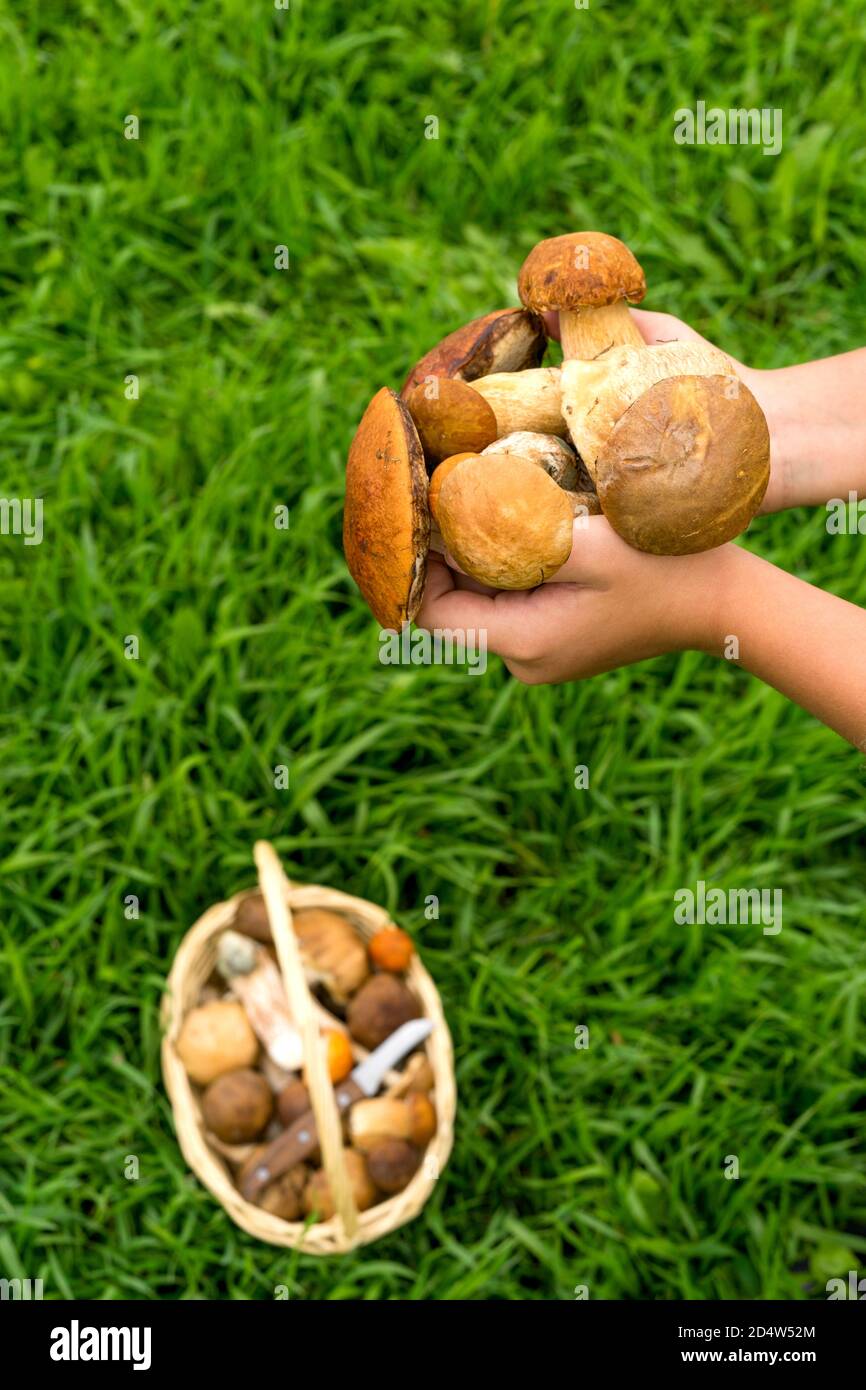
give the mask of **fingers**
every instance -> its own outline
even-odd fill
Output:
[[[616,566],[621,559],[617,552],[626,545],[616,534],[604,516],[587,516],[574,523],[572,549],[564,565],[547,580],[546,584],[579,584],[591,587],[607,587],[607,577],[612,577]]]
[[[630,312],[641,334],[648,344],[662,343],[677,340],[705,343],[709,342],[683,321],[673,315],[647,310],[631,309]]]

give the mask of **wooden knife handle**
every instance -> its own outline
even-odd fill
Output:
[[[248,1171],[241,1185],[241,1194],[249,1201],[254,1201],[269,1184],[314,1152],[318,1146],[319,1140],[314,1114],[311,1108],[301,1116],[286,1130],[268,1145],[257,1164]],[[357,1101],[366,1094],[355,1081],[348,1079],[335,1088],[335,1097],[341,1116]]]

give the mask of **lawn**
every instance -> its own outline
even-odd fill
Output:
[[[459,322],[516,301],[516,268],[539,237],[589,227],[622,235],[647,269],[649,307],[672,310],[753,366],[781,365],[860,346],[866,317],[866,119],[861,95],[866,19],[857,1],[749,5],[539,0],[316,3],[16,0],[0,16],[0,423],[4,496],[44,498],[43,544],[0,536],[0,780],[3,802],[0,854],[0,1275],[44,1279],[45,1297],[269,1299],[279,1283],[296,1299],[570,1299],[580,1285],[595,1299],[821,1298],[827,1277],[866,1267],[865,760],[816,721],[740,671],[697,655],[665,658],[565,688],[522,687],[493,658],[488,672],[380,666],[378,632],[343,566],[340,541],[344,455],[366,400]],[[273,839],[291,874],[381,901],[414,936],[443,996],[455,1042],[460,1105],[454,1154],[421,1218],[376,1246],[324,1263],[256,1243],[235,1228],[182,1162],[158,1068],[160,991],[179,939],[206,906],[251,882],[254,839]],[[866,540],[826,534],[824,513],[802,511],[756,521],[745,543],[794,572],[858,603],[866,601]],[[784,148],[677,146],[672,113],[697,102],[784,110]],[[696,883],[783,890],[784,928],[676,925],[673,893]],[[289,530],[274,528],[276,506],[290,507]]]

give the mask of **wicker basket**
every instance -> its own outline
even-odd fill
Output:
[[[261,841],[254,850],[260,883],[290,1007],[303,1036],[306,1078],[319,1132],[322,1163],[328,1175],[336,1209],[334,1218],[312,1225],[282,1220],[244,1199],[232,1180],[230,1167],[205,1131],[197,1091],[192,1085],[174,1046],[186,1013],[198,1003],[201,991],[215,969],[217,936],[232,925],[237,906],[249,894],[242,893],[207,910],[183,938],[172,965],[163,1006],[162,1068],[181,1149],[191,1168],[239,1226],[261,1240],[319,1255],[342,1253],[386,1235],[418,1215],[451,1154],[456,1097],[451,1040],[436,987],[415,954],[405,977],[434,1027],[424,1047],[435,1077],[434,1094],[438,1128],[414,1177],[403,1191],[360,1213],[355,1205],[345,1167],[341,1126],[320,1034],[320,1009],[308,990],[292,924],[292,909],[316,907],[333,910],[346,916],[366,940],[391,922],[387,912],[369,902],[327,887],[290,885],[271,846]]]

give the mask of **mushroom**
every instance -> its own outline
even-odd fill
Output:
[[[285,991],[278,969],[265,950],[238,932],[227,929],[220,937],[217,950],[217,968],[241,1000],[250,1023],[274,1063],[285,1070],[294,1071],[301,1066],[303,1059],[302,1037],[289,1012]]]
[[[270,1214],[288,1221],[298,1221],[303,1213],[303,1197],[308,1177],[308,1170],[304,1164],[297,1164],[266,1187],[259,1197],[256,1204]]]
[[[365,1156],[350,1147],[342,1152],[356,1206],[360,1212],[368,1209],[376,1199],[376,1191],[369,1173]],[[303,1208],[309,1214],[317,1214],[323,1221],[334,1217],[335,1207],[328,1177],[324,1169],[319,1169],[308,1179],[303,1198]]]
[[[574,516],[598,515],[602,513],[602,508],[597,493],[593,490],[565,490],[565,494],[568,498],[572,506]]]
[[[415,617],[423,597],[430,529],[427,501],[427,475],[422,447],[408,408],[389,388],[382,388],[374,397],[362,418],[348,455],[343,532],[343,545],[348,568],[378,622],[385,628],[397,629]]]
[[[456,466],[465,459],[478,456],[473,453],[462,452],[453,455],[443,460],[434,471],[429,483],[428,494],[428,503],[432,519],[436,521],[439,490],[445,479]],[[434,548],[434,528],[431,526],[431,548]],[[441,544],[438,548],[445,548]]]
[[[435,1082],[433,1070],[429,1059],[423,1054],[417,1054],[410,1058],[406,1068],[407,1076],[407,1090],[408,1094],[421,1093],[426,1093],[433,1089]]]
[[[176,1045],[176,1050],[191,1079],[199,1085],[207,1085],[224,1073],[254,1064],[259,1053],[259,1044],[242,1005],[236,1001],[218,1000],[194,1008],[185,1018]]]
[[[402,1098],[379,1097],[358,1101],[349,1112],[349,1126],[353,1145],[364,1152],[379,1138],[396,1138],[405,1139],[422,1148],[429,1142],[436,1130],[436,1117],[434,1107],[428,1096],[422,1093],[413,1093]]]
[[[287,1128],[311,1108],[311,1104],[309,1092],[305,1084],[299,1080],[292,1080],[280,1092],[277,1098],[277,1112],[280,1120]]]
[[[516,455],[489,455],[465,461],[444,480],[438,500],[438,522],[448,550],[466,573],[496,589],[525,590],[533,588],[549,579],[565,562],[571,551],[573,536],[573,508],[567,496],[541,468]]]
[[[497,418],[491,405],[470,386],[459,380],[433,378],[429,383],[415,387],[408,399],[408,407],[416,426],[428,465],[433,464],[461,451],[478,452],[497,438]]]
[[[248,1142],[258,1137],[266,1127],[273,1112],[273,1095],[262,1073],[246,1068],[241,1068],[222,1075],[209,1084],[202,1097],[202,1112],[206,1127],[226,1143],[237,1144]]]
[[[758,510],[769,480],[769,433],[764,415],[748,388],[740,382],[736,395],[729,394],[730,377],[718,375],[669,377],[652,385],[621,415],[597,459],[598,492],[602,508],[611,525],[630,544],[640,550],[669,555],[694,553],[721,545],[741,533]]]
[[[432,1067],[425,1053],[417,1052],[410,1056],[403,1071],[398,1073],[395,1080],[385,1093],[388,1098],[401,1098],[411,1093],[426,1093],[434,1088],[435,1079]]]
[[[373,1050],[405,1022],[421,1016],[421,1009],[415,997],[404,983],[391,974],[385,973],[371,976],[349,1003],[347,1017],[350,1034],[366,1048]]]
[[[273,1215],[289,1221],[299,1220],[303,1210],[303,1194],[310,1172],[304,1164],[298,1164],[282,1174],[264,1189],[256,1199],[256,1204]],[[242,1188],[245,1177],[258,1166],[267,1146],[261,1145],[255,1147],[240,1167],[237,1174],[237,1185]]]
[[[518,372],[493,374],[471,382],[471,388],[483,397],[493,409],[497,424],[497,435],[501,437],[517,431],[531,431],[563,436],[567,433],[562,411],[560,373],[559,367],[539,367]]]
[[[643,340],[629,313],[627,301],[640,302],[646,293],[645,275],[630,249],[616,238],[603,233],[586,231],[551,238],[540,242],[528,255],[519,273],[518,288],[522,303],[536,312],[559,311],[560,333],[564,360],[575,358],[592,359],[613,345],[624,344],[643,347]]]
[[[546,349],[547,337],[543,319],[526,309],[510,308],[485,314],[451,333],[421,359],[410,372],[400,394],[406,400],[415,386],[433,377],[472,381],[478,377],[501,371],[511,372],[537,366],[541,361]]]
[[[728,375],[734,392],[740,387],[732,362],[723,352],[709,344],[684,341],[642,346],[639,351],[629,346],[615,347],[593,361],[570,361],[563,364],[561,379],[561,390],[563,410],[571,437],[593,478],[597,457],[621,415],[653,384],[666,378],[683,375]]]
[[[517,431],[505,436],[481,451],[482,455],[490,453],[503,454],[514,454],[542,467],[557,485],[567,490],[578,488],[579,476],[578,458],[573,447],[559,436],[529,431]]]
[[[272,942],[270,924],[261,892],[252,892],[240,900],[235,913],[234,926],[236,930],[265,944]]]
[[[363,941],[348,919],[330,910],[318,908],[296,909],[293,918],[293,924],[309,984],[323,984],[337,1005],[343,1005],[349,996],[364,982],[370,971]]]
[[[411,1180],[418,1168],[420,1161],[420,1156],[417,1150],[405,1140],[394,1138],[382,1138],[373,1145],[367,1155],[367,1169],[371,1179],[379,1190],[387,1194],[393,1194],[403,1190]]]
[[[403,930],[395,926],[387,926],[374,933],[368,945],[369,957],[373,964],[379,968],[393,973],[401,973],[407,970],[414,954],[414,945],[411,937]]]

